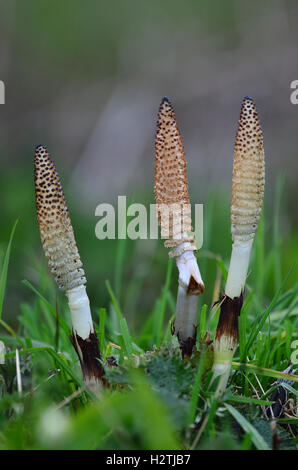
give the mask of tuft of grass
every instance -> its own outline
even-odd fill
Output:
[[[0,365],[0,449],[266,449],[272,449],[272,438],[269,421],[262,410],[269,405],[272,392],[279,386],[277,379],[291,380],[281,386],[286,388],[293,407],[288,406],[286,415],[276,420],[280,449],[295,449],[298,426],[294,412],[297,401],[298,374],[287,374],[283,372],[289,364],[294,340],[298,339],[298,299],[297,266],[293,260],[285,267],[278,259],[288,259],[288,249],[293,243],[276,244],[277,237],[282,237],[278,214],[282,212],[283,200],[274,223],[279,233],[273,238],[267,229],[273,219],[269,208],[265,208],[262,228],[257,234],[247,289],[239,323],[239,346],[235,353],[232,372],[225,395],[217,398],[210,387],[212,360],[212,342],[218,316],[213,302],[224,285],[229,255],[230,237],[229,230],[216,233],[214,220],[222,220],[225,209],[221,194],[212,194],[213,205],[205,213],[207,230],[200,265],[209,290],[200,301],[198,311],[197,349],[192,358],[182,362],[177,339],[171,335],[171,324],[175,310],[176,280],[172,262],[166,259],[163,250],[156,246],[151,258],[142,260],[144,271],[150,273],[142,282],[131,283],[136,276],[132,269],[139,262],[133,255],[125,258],[125,250],[131,246],[116,240],[112,250],[117,254],[113,269],[107,273],[104,266],[96,278],[112,280],[99,288],[100,296],[91,298],[95,324],[104,358],[113,356],[118,366],[104,364],[111,387],[103,391],[100,399],[84,388],[77,356],[73,351],[69,340],[70,322],[68,307],[63,295],[54,288],[52,280],[32,252],[32,268],[24,272],[18,266],[20,291],[17,312],[9,312],[10,298],[15,295],[9,276],[15,272],[16,256],[10,256],[15,225],[3,256],[1,270],[1,303],[3,310],[0,325],[0,339],[6,346],[5,364]],[[19,350],[22,394],[17,393],[15,358],[15,349]],[[127,302],[129,285],[129,298],[141,299],[132,315]],[[275,279],[276,266],[281,271]],[[275,253],[278,245],[279,257]]]

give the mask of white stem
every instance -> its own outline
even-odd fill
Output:
[[[212,382],[211,383],[218,377],[220,377],[216,390],[215,395],[217,396],[221,395],[225,392],[230,373],[232,360],[231,361],[227,361],[227,363],[215,363],[213,367],[213,370],[214,374],[212,378]]]
[[[193,337],[195,329],[197,322],[197,310],[198,296],[196,295],[187,294],[187,288],[183,287],[180,284],[178,287],[177,302],[176,306],[175,329],[175,334],[179,334],[179,338],[186,341],[188,337]]]
[[[235,240],[233,244],[228,276],[225,288],[225,295],[231,299],[233,299],[240,296],[244,289],[248,270],[250,256],[253,240],[253,238],[246,240]],[[224,393],[229,376],[234,352],[237,346],[234,338],[223,335],[218,339],[215,338],[214,345],[214,358],[213,369],[214,373],[213,380],[220,375],[222,376],[218,385],[217,393]]]
[[[225,294],[232,299],[235,297],[239,297],[244,288],[247,274],[253,238],[249,240],[245,241],[241,241],[235,240],[233,244],[231,257],[227,280],[225,290]]]
[[[176,259],[176,263],[179,271],[178,289],[175,322],[175,334],[177,335],[184,354],[191,345],[195,343],[195,330],[197,323],[197,314],[198,294],[204,291],[204,286],[195,255],[194,256],[192,245],[188,242],[183,242],[174,248],[173,255]],[[197,285],[194,290],[192,286],[191,277]],[[191,350],[185,354],[191,354]],[[185,346],[182,345],[185,341]]]
[[[184,251],[181,255],[176,257],[176,262],[179,272],[179,284],[184,287],[187,288],[189,284],[191,275],[202,289],[204,289],[204,285],[197,262],[197,260],[193,252],[194,251]],[[192,245],[188,242],[186,242],[179,245],[178,250],[187,248]]]
[[[78,334],[83,340],[87,339],[94,330],[90,308],[89,298],[88,298],[85,285],[81,285],[65,292],[67,296],[72,319],[72,323],[74,332]]]

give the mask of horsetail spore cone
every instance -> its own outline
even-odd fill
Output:
[[[194,252],[196,248],[191,223],[191,211],[189,197],[185,155],[181,137],[172,105],[166,96],[162,101],[159,109],[155,145],[155,180],[154,193],[157,206],[157,210],[162,236],[167,238],[164,246],[173,250],[168,255],[175,258],[179,273],[179,282],[175,323],[175,329],[183,355],[191,355],[195,343],[196,335],[197,296],[203,292],[204,286]]]
[[[221,305],[221,312],[214,343],[214,368],[215,376],[222,375],[222,389],[225,389],[229,374],[233,355],[238,343],[238,319],[241,309],[252,244],[261,214],[264,193],[265,171],[265,164],[262,132],[254,102],[251,98],[245,97],[242,104],[234,151],[231,215],[231,228],[233,245],[225,292]]]
[[[67,296],[72,319],[73,331],[71,338],[72,343],[75,348],[80,360],[85,382],[92,386],[104,382],[104,369],[101,363],[101,355],[99,350],[97,337],[93,325],[88,297],[85,289],[86,279],[77,247],[72,226],[67,207],[62,186],[57,172],[46,147],[41,145],[36,147],[34,166],[36,200],[37,216],[42,244],[50,270],[61,290],[65,291]]]

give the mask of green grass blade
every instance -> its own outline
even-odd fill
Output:
[[[171,331],[175,316],[175,314],[173,314],[169,320],[166,329],[166,331],[163,338],[162,343],[163,344],[168,341],[170,340],[171,336]]]
[[[261,215],[256,236],[255,245],[255,250],[256,272],[256,282],[258,297],[258,299],[261,305],[263,304],[264,290],[264,262],[265,258],[264,249],[265,244],[264,229],[264,208]]]
[[[27,348],[22,350],[18,350],[20,355],[27,354],[31,354],[43,352],[47,352],[70,376],[76,385],[81,386],[83,385],[82,380],[81,381],[73,371],[72,367],[69,366],[52,347],[34,347],[32,348]],[[16,356],[15,355],[14,351],[13,353],[8,353],[4,356],[7,358],[12,357]]]
[[[188,419],[188,425],[192,424],[194,421],[196,413],[197,406],[199,398],[199,393],[201,382],[202,377],[204,369],[206,355],[205,351],[203,351],[200,357],[199,365],[197,371],[194,383],[191,397],[189,406]]]
[[[228,272],[222,259],[218,258],[216,260],[217,267],[218,266],[221,271],[224,282],[225,281],[226,283]]]
[[[39,297],[49,310],[52,314],[56,322],[57,317],[57,313],[56,310],[45,297],[41,294],[39,292],[29,281],[25,280],[22,281],[25,286],[26,286],[31,290]],[[68,325],[63,318],[59,315],[58,316],[58,320],[60,324],[66,333],[69,334],[70,329]]]
[[[105,283],[105,284],[111,299],[115,312],[120,324],[120,322],[123,317],[123,315],[120,307],[113,291],[109,281],[107,279]]]
[[[254,373],[269,377],[278,378],[287,380],[291,380],[295,382],[298,382],[298,376],[295,375],[282,372],[267,368],[256,366],[258,365],[247,363],[240,363],[232,361],[232,368],[238,370],[242,370],[242,371]]]
[[[274,212],[273,227],[273,247],[274,245],[273,254],[274,258],[273,259],[274,270],[273,271],[274,275],[275,289],[276,291],[281,282],[282,277],[281,260],[281,246],[280,221],[281,204],[284,187],[285,179],[285,175],[281,173],[278,177],[275,190],[275,202],[274,206],[275,210]]]
[[[6,288],[7,276],[11,246],[13,238],[18,221],[17,219],[13,227],[11,232],[9,241],[4,258],[1,274],[0,279],[0,318],[2,317],[2,313],[4,297]]]
[[[127,239],[119,239],[117,245],[116,257],[115,268],[115,275],[114,279],[115,287],[115,293],[117,298],[119,299],[121,298],[122,284],[122,280],[123,268],[125,256],[127,241]]]
[[[154,343],[158,346],[160,345],[162,337],[162,332],[165,313],[166,309],[168,294],[169,289],[171,280],[173,264],[173,260],[171,257],[168,261],[166,280],[160,299],[159,305],[155,312],[153,324],[153,333]]]
[[[126,350],[127,353],[130,358],[133,352],[133,346],[131,338],[126,320],[122,313],[121,309],[116,298],[111,286],[108,280],[106,282],[106,286],[108,291],[119,322],[120,327]]]
[[[126,320],[124,317],[120,320],[120,325],[122,334],[128,357],[131,357],[133,353],[133,347],[129,331]]]
[[[248,422],[244,416],[239,413],[234,407],[226,403],[224,403],[224,405],[229,412],[235,419],[245,432],[249,433],[251,436],[252,441],[258,450],[271,450],[267,443],[265,442],[263,438],[251,423]]]
[[[211,403],[207,417],[205,429],[204,429],[202,434],[204,433],[208,435],[210,431],[210,429],[213,425],[216,414],[217,409],[219,404],[219,401],[217,397],[214,397],[211,402]]]
[[[103,353],[104,349],[105,330],[106,316],[106,309],[104,308],[100,308],[99,311],[99,319],[100,317],[99,324],[99,348],[101,353]]]
[[[239,340],[240,358],[240,362],[244,362],[246,358],[245,354],[246,352],[246,313],[242,306],[240,317],[239,315]]]
[[[204,304],[201,309],[199,321],[199,338],[203,339],[205,335],[207,326],[207,304]]]
[[[297,425],[297,418],[279,418],[281,419],[277,419],[276,422],[280,424],[290,424]]]
[[[251,333],[247,342],[245,355],[247,356],[248,353],[258,334],[275,305],[288,279],[295,267],[297,263],[297,259],[291,267],[286,276],[280,287],[272,300],[268,308],[261,314],[260,318],[256,320],[255,324],[253,325]]]
[[[0,325],[19,342],[19,343],[23,348],[25,345],[25,343],[23,341],[18,335],[4,320],[0,318]]]
[[[297,397],[298,397],[298,391],[294,389],[291,385],[285,382],[282,382],[280,385],[285,388]],[[298,421],[295,422],[298,424]]]
[[[268,406],[272,405],[275,402],[265,400],[261,400],[257,398],[253,398],[244,396],[231,395],[227,395],[225,398],[225,401],[239,403],[252,403],[252,404]]]

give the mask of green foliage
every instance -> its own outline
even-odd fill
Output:
[[[199,301],[197,347],[191,359],[181,360],[177,339],[171,335],[171,324],[174,318],[177,283],[177,271],[160,242],[150,258],[141,260],[134,247],[139,242],[119,241],[102,253],[104,261],[98,268],[97,282],[101,278],[100,298],[92,287],[90,294],[95,324],[110,386],[98,397],[84,387],[78,359],[69,339],[71,328],[66,299],[56,288],[45,268],[33,254],[30,270],[24,271],[29,280],[22,282],[20,263],[18,232],[25,222],[21,217],[15,234],[12,252],[9,234],[3,242],[0,291],[3,308],[0,337],[6,346],[6,362],[0,366],[0,449],[267,449],[272,449],[272,429],[263,412],[265,406],[270,406],[271,393],[277,388],[276,379],[294,379],[293,385],[283,384],[289,394],[287,414],[276,421],[281,449],[294,449],[296,444],[293,435],[297,434],[297,378],[282,372],[289,365],[292,340],[298,339],[298,301],[297,266],[294,259],[286,266],[281,262],[292,242],[280,245],[278,214],[273,216],[275,234],[272,239],[266,228],[270,223],[270,210],[266,213],[256,237],[245,299],[239,322],[239,345],[234,358],[233,369],[226,393],[222,398],[215,397],[210,386],[213,355],[212,342],[218,316],[218,306],[213,304],[224,285],[228,264],[230,237],[228,229],[223,241],[216,233],[216,221],[221,219],[225,202],[220,194],[213,194],[208,209],[204,247],[199,254],[199,262],[207,291]],[[19,349],[21,363],[22,393],[17,392],[15,358]],[[147,263],[145,272],[151,273],[140,280],[134,270],[141,263]],[[11,299],[15,295],[19,297],[18,311],[11,311]],[[15,294],[9,281],[11,276],[20,291]],[[85,235],[78,236],[78,244],[83,247]],[[95,245],[91,244],[89,256],[91,261]],[[106,272],[106,262],[110,267],[110,272]],[[41,251],[39,241],[36,250]]]

